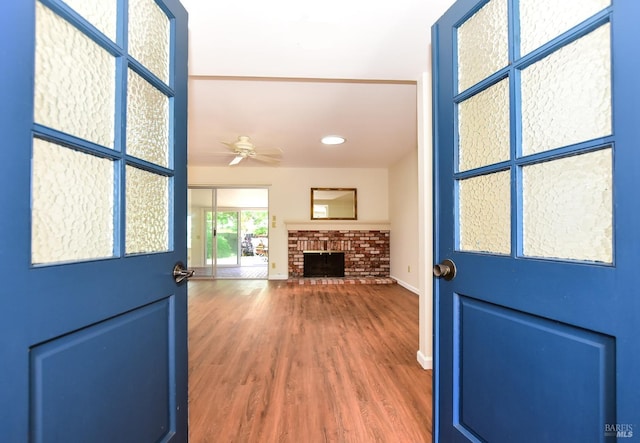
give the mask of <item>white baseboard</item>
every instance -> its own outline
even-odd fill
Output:
[[[392,278],[401,286],[410,291],[418,295],[419,295],[419,289],[414,287],[403,281],[393,276],[389,276]]]
[[[433,360],[431,356],[425,356],[421,351],[417,351],[417,360],[422,367],[422,368],[426,370],[433,369]]]

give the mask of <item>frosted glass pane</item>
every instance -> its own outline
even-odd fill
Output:
[[[168,251],[169,218],[169,178],[144,171],[127,165],[126,172],[126,254]]]
[[[169,79],[170,35],[170,23],[168,17],[153,0],[129,0],[129,53],[168,85]]]
[[[611,148],[599,151],[523,167],[523,178],[524,236],[523,251],[526,256],[596,261],[608,263],[612,263],[612,159]]]
[[[509,159],[510,138],[509,111],[509,81],[506,79],[466,100],[459,105],[458,123],[459,127],[459,171],[467,170],[495,163]]]
[[[115,42],[116,38],[117,0],[64,0],[65,3],[77,12],[84,18],[91,23],[105,35]]]
[[[464,251],[470,251],[487,252],[501,254],[510,254],[511,245],[510,186],[510,171],[502,171],[459,181],[459,221],[460,249]]]
[[[129,69],[128,88],[127,117],[127,153],[137,157],[162,166],[168,166],[169,152],[169,98],[133,71]]]
[[[524,55],[546,43],[610,5],[610,0],[520,0],[521,55]]]
[[[459,27],[457,34],[458,40],[458,91],[462,91],[504,67],[508,64],[508,25],[507,0],[491,0],[469,19]]]
[[[611,134],[611,106],[610,25],[603,26],[527,68],[522,73],[522,152],[526,155],[576,143]]]
[[[34,139],[33,151],[32,192],[32,263],[41,264],[101,258],[113,256],[114,184],[114,168],[113,161],[78,152],[40,139]]]
[[[36,61],[34,117],[36,122],[110,148],[114,147],[115,77],[115,59],[82,33],[40,3],[36,2],[37,33],[36,40]]]

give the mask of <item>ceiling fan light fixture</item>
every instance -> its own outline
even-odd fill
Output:
[[[321,142],[326,145],[337,145],[342,144],[345,142],[345,138],[341,136],[335,135],[328,135],[330,136],[326,136],[321,139]]]

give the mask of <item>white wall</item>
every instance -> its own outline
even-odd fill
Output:
[[[389,223],[389,186],[387,169],[368,169],[338,168],[332,169],[304,168],[254,167],[247,166],[229,167],[193,167],[188,168],[188,183],[192,186],[200,185],[231,186],[267,186],[269,190],[269,216],[270,220],[269,243],[270,279],[286,279],[288,275],[287,238],[287,227],[285,223],[310,223],[310,187],[346,187],[357,188],[358,221],[340,221],[341,226],[353,225],[356,230],[358,223]],[[313,223],[319,226],[327,226],[327,222],[320,221]],[[272,224],[275,216],[275,228]],[[315,229],[312,224],[308,229]],[[390,240],[393,242],[393,231]]]
[[[391,249],[390,254],[391,276],[397,280],[399,284],[419,295],[419,240],[418,231],[419,227],[418,216],[418,153],[416,148],[389,169],[389,215],[391,226]]]

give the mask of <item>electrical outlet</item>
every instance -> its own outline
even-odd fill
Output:
[[[411,271],[411,267],[409,264],[408,269],[408,273],[412,272]]]
[[[271,268],[274,269],[276,268],[276,263],[274,262],[271,263]]]

